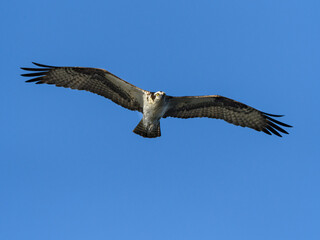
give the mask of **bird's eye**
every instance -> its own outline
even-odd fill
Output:
[[[156,93],[156,96],[160,96],[160,93]]]

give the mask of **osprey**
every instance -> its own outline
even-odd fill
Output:
[[[204,117],[222,119],[230,123],[244,127],[248,127],[258,131],[262,131],[270,135],[274,134],[281,137],[280,132],[287,134],[289,133],[279,126],[288,127],[292,127],[270,117],[281,117],[284,115],[275,115],[262,112],[249,106],[231,99],[218,95],[196,96],[173,97],[166,95],[163,91],[152,92],[141,89],[123,80],[109,72],[103,69],[80,67],[58,67],[32,63],[41,68],[20,68],[27,71],[33,71],[32,73],[20,74],[26,77],[36,77],[25,82],[34,82],[37,84],[53,84],[60,87],[89,91],[107,98],[127,109],[139,111],[143,114],[143,118],[136,127],[133,132],[143,137],[152,138],[161,136],[160,125],[160,119],[169,117],[182,118],[189,118]]]

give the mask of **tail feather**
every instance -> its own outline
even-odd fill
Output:
[[[157,126],[156,126],[151,129],[149,129],[149,127],[144,125],[143,122],[143,120],[142,119],[133,131],[135,133],[143,137],[150,138],[154,138],[159,137],[161,136],[160,125],[160,121]]]

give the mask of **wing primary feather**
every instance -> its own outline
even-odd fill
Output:
[[[48,71],[52,68],[29,68],[21,67],[22,70],[31,71]]]
[[[263,129],[262,131],[267,134],[269,135],[273,135],[266,129]]]
[[[276,120],[267,116],[265,116],[267,119],[275,123],[285,127],[293,127],[289,125]]]
[[[283,133],[287,134],[289,133],[275,124],[269,121],[268,120],[268,124],[275,129]]]
[[[38,78],[34,78],[26,81],[24,82],[33,82],[40,81],[44,78],[40,77],[36,77]]]
[[[265,115],[275,117],[282,117],[285,115],[277,115],[263,112],[261,112]]]
[[[32,61],[33,64],[40,67],[51,68],[55,68],[55,66],[51,66],[37,63],[33,62]]]
[[[28,77],[38,76],[45,75],[48,73],[46,72],[34,72],[36,73],[31,73],[21,74],[21,76]]]
[[[278,132],[269,125],[266,127],[266,128],[274,134],[280,137],[282,137]]]

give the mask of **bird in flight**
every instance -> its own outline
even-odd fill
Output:
[[[233,124],[263,132],[269,135],[273,134],[281,137],[280,132],[288,135],[288,132],[281,127],[292,127],[289,125],[281,122],[271,117],[281,117],[284,115],[275,115],[262,112],[247,105],[225,97],[217,95],[175,97],[167,95],[162,91],[152,92],[141,89],[123,80],[111,73],[103,69],[80,67],[62,67],[50,66],[37,63],[32,63],[40,68],[20,68],[32,72],[20,75],[27,77],[35,77],[25,82],[34,82],[37,84],[53,84],[60,87],[89,91],[107,98],[127,109],[141,112],[143,115],[142,119],[132,132],[147,138],[155,138],[161,136],[160,125],[160,119],[169,117],[180,118],[199,118],[203,117],[221,119]]]

